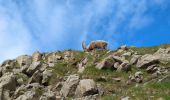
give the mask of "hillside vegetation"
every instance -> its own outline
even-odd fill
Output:
[[[50,52],[41,53],[37,51],[31,55],[23,55],[19,56],[15,59],[9,60],[4,61],[0,66],[0,100],[170,100],[170,45],[168,44],[158,46],[145,48],[142,48],[122,46],[116,50],[112,51],[108,50],[98,50],[90,52],[77,51],[73,50],[66,50],[62,51]]]

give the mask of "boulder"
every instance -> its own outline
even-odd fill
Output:
[[[133,55],[130,61],[130,64],[133,65],[137,63],[139,58],[142,56],[138,55]]]
[[[152,55],[156,56],[160,61],[170,61],[170,48],[164,49],[160,48],[160,49]]]
[[[125,59],[125,58],[117,56],[112,56],[115,61],[119,63],[123,63]]]
[[[22,66],[27,65],[25,66],[30,66],[30,65],[32,62],[32,57],[27,55],[23,55],[16,58],[16,59],[19,65]]]
[[[16,79],[13,73],[5,73],[0,79],[0,88],[1,88],[13,91],[14,89],[15,91],[16,86],[17,82],[16,84]]]
[[[48,83],[52,75],[52,70],[48,70],[46,69],[43,73],[42,80],[42,84],[47,85],[48,85]]]
[[[60,92],[62,96],[66,97],[69,96],[74,96],[75,91],[77,86],[79,82],[79,76],[76,74],[68,76],[67,80],[65,81],[62,87]]]
[[[96,68],[99,69],[109,69],[114,68],[114,65],[115,61],[112,56],[109,56],[96,65]]]
[[[80,80],[79,85],[77,87],[75,94],[76,97],[83,97],[93,95],[98,94],[98,89],[96,83],[91,79],[82,79],[84,80]]]
[[[42,79],[42,74],[38,69],[32,76],[29,80],[28,82],[29,84],[31,83],[38,82],[36,83],[41,83]]]
[[[33,53],[32,56],[33,62],[36,62],[41,60],[42,58],[42,54],[38,51],[37,51]]]
[[[153,73],[157,71],[158,66],[156,65],[152,65],[150,66],[145,70],[149,73]]]
[[[48,92],[43,93],[39,100],[56,100],[56,98],[55,93],[51,91],[46,91]]]
[[[86,58],[84,59],[79,63],[78,64],[78,73],[82,73],[85,69],[88,59]]]
[[[136,66],[139,68],[148,68],[146,67],[150,66],[154,64],[158,64],[159,63],[159,59],[155,56],[148,54],[146,54],[142,56],[138,61]]]
[[[41,68],[41,62],[39,61],[37,62],[33,62],[27,70],[26,72],[28,75],[32,75],[35,71],[39,69],[40,66]]]
[[[39,98],[38,94],[34,91],[30,90],[31,91],[27,91],[22,95],[21,95],[17,98],[14,100],[39,100]]]
[[[117,69],[117,71],[127,71],[131,70],[131,64],[130,66],[129,61],[125,60],[127,61],[124,61]]]
[[[50,67],[54,66],[57,61],[57,60],[61,60],[62,58],[62,56],[57,55],[54,53],[53,53],[49,56],[48,57],[48,62],[46,63],[48,63]]]

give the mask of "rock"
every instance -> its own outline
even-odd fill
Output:
[[[40,98],[39,100],[56,100],[55,93],[51,91],[48,91],[44,93],[43,94]]]
[[[160,49],[152,55],[156,56],[159,60],[164,61],[170,61],[170,51],[169,53],[170,49],[170,48],[164,49],[160,48]]]
[[[27,55],[23,55],[16,58],[16,59],[18,63],[20,66],[20,67],[26,65],[26,66],[30,66],[30,65],[32,62],[32,57]]]
[[[154,64],[158,64],[159,62],[158,58],[155,56],[149,54],[145,54],[147,55],[142,56],[138,61],[136,66],[139,68],[148,68],[146,67],[150,66]]]
[[[141,56],[139,55],[133,55],[130,61],[131,66],[132,65],[136,64],[138,60]]]
[[[130,97],[128,96],[124,97],[122,97],[121,100],[129,100]]]
[[[88,59],[86,58],[82,60],[78,65],[78,73],[82,73],[85,69]]]
[[[117,49],[127,50],[130,48],[125,45],[123,45],[121,46]]]
[[[19,68],[19,66],[16,60],[8,60],[4,61],[1,65],[0,70],[0,76],[1,76],[7,72],[14,72],[12,71],[17,69],[15,68]]]
[[[115,63],[114,64],[114,68],[116,69],[121,65],[117,62]]]
[[[84,80],[80,80],[79,85],[77,87],[75,94],[76,97],[80,97],[87,96],[91,95],[98,94],[98,90],[96,85],[94,81],[91,79],[82,79]]]
[[[41,62],[39,61],[37,62],[33,62],[27,70],[26,73],[27,71],[28,75],[32,75],[35,71],[39,69],[40,66],[41,68]]]
[[[79,76],[75,74],[76,75],[72,75],[68,76],[67,80],[65,81],[62,87],[60,93],[61,91],[61,95],[65,97],[70,96],[74,96],[75,91],[77,86],[79,82]]]
[[[140,72],[136,72],[134,78],[135,76],[135,79],[137,83],[141,83],[143,80],[143,73],[139,71]]]
[[[125,59],[126,58],[124,58],[117,56],[112,56],[115,61],[119,63],[123,63]]]
[[[43,73],[42,84],[47,85],[48,85],[48,83],[52,75],[52,70],[45,70]]]
[[[133,54],[130,52],[126,52],[122,55],[125,56],[131,56]]]
[[[109,69],[114,68],[114,64],[115,62],[112,56],[109,56],[96,65],[96,68],[99,69]]]
[[[34,91],[27,91],[22,95],[21,95],[17,98],[14,100],[39,100],[39,98],[38,94]]]
[[[52,53],[48,58],[48,62],[47,62],[50,67],[54,66],[57,61],[57,60],[61,60],[62,58],[62,56],[60,56],[54,53]]]
[[[14,89],[15,91],[16,86],[17,82],[16,84],[16,79],[13,73],[5,73],[0,79],[0,88],[1,88],[13,91]]]
[[[150,66],[145,70],[149,73],[153,73],[157,71],[157,67],[159,66],[156,65],[152,65]]]
[[[130,81],[133,82],[141,83],[143,80],[143,74],[140,70],[139,72],[136,72],[134,76],[132,75],[129,76]]]
[[[131,70],[131,64],[130,66],[129,61],[124,61],[117,69],[117,71],[127,71]]]
[[[41,60],[42,58],[42,54],[38,51],[37,51],[33,53],[32,56],[33,62],[36,62]]]
[[[112,78],[114,81],[119,82],[121,81],[121,78],[117,77],[116,78]]]
[[[8,90],[6,90],[2,88],[0,88],[0,100],[11,100],[10,95],[10,91]]]
[[[32,76],[29,80],[28,82],[29,84],[31,83],[38,82],[36,83],[41,83],[42,79],[42,74],[38,69]]]

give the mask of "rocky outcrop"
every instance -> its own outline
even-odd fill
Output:
[[[32,54],[32,56],[27,55],[23,55],[11,60],[7,60],[3,62],[0,66],[0,100],[65,100],[69,99],[74,100],[83,100],[122,99],[127,100],[131,98],[138,99],[138,94],[136,94],[136,90],[142,90],[139,92],[146,92],[147,97],[143,99],[150,99],[151,95],[155,95],[159,91],[165,94],[165,96],[170,93],[168,87],[169,82],[170,64],[169,56],[170,54],[170,48],[161,48],[157,51],[157,47],[152,49],[151,51],[145,48],[141,48],[122,46],[120,48],[114,51],[108,50],[87,52],[70,50],[60,51],[45,53],[41,53],[37,51]],[[157,96],[151,98],[155,99]],[[126,93],[123,91],[127,90]],[[158,90],[156,89],[162,88]],[[158,86],[155,88],[153,87]]]

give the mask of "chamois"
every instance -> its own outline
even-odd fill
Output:
[[[82,42],[82,46],[83,50],[88,52],[96,49],[107,49],[107,47],[108,43],[106,41],[100,40],[94,40],[96,41],[92,41],[89,45],[90,46],[86,46],[84,41]]]

